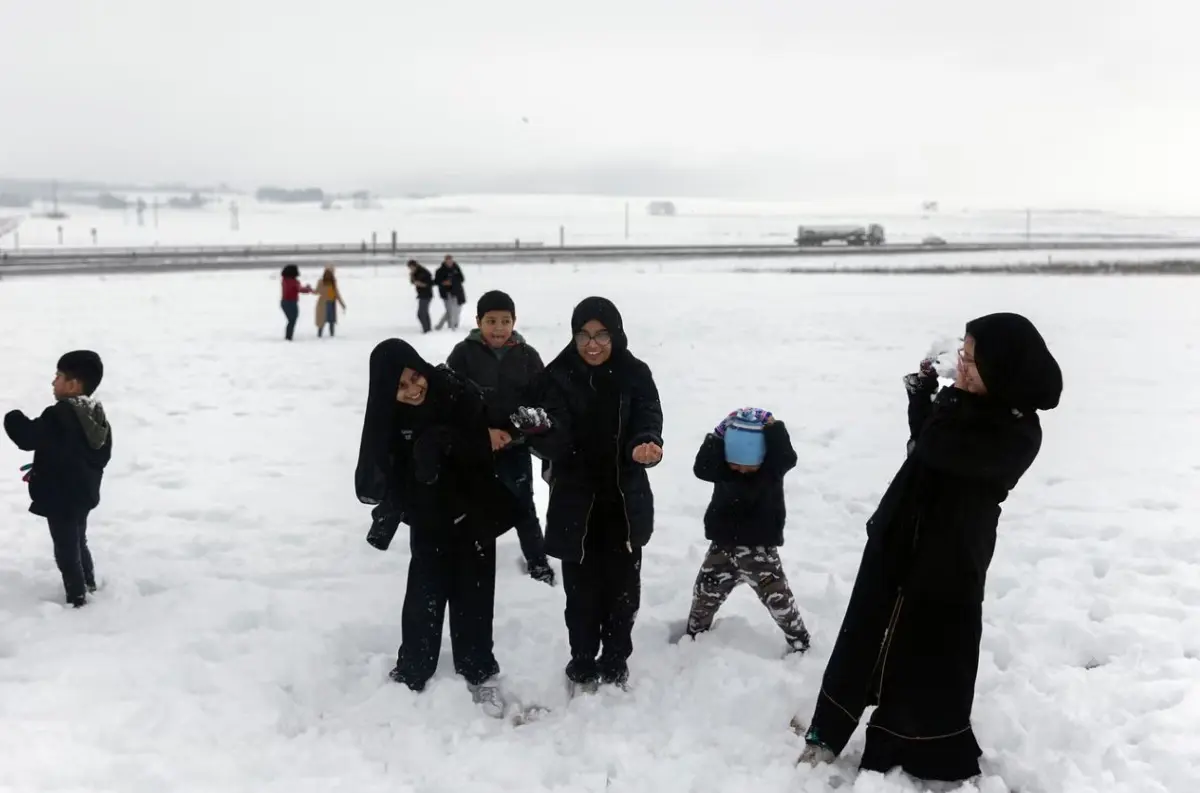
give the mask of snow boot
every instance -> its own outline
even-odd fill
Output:
[[[493,677],[478,684],[468,684],[468,689],[471,693],[473,702],[478,705],[485,714],[491,718],[500,719],[504,717],[507,704],[501,691],[497,679]]]
[[[600,675],[595,661],[583,658],[573,658],[568,664],[565,670],[565,674],[568,681],[568,693],[572,697],[582,693],[586,694],[597,693],[600,681]]]
[[[398,663],[389,673],[389,678],[394,682],[404,684],[411,690],[416,693],[422,692],[425,687],[425,681],[418,681],[411,679],[407,672]]]
[[[607,685],[612,685],[627,691],[628,689],[629,670],[626,661],[607,661],[602,658],[599,664],[601,682]]]

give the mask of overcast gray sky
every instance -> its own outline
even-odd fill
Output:
[[[1200,209],[1200,49],[1194,41],[1200,13],[1194,0],[726,0],[0,0],[0,175],[190,181],[412,189],[682,192],[789,198],[910,196],[998,203],[1063,203]]]

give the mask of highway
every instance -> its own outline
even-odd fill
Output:
[[[661,259],[770,259],[837,257],[878,257],[918,253],[939,257],[965,253],[1008,252],[1200,250],[1200,239],[1148,240],[1057,239],[1049,242],[966,243],[931,246],[915,244],[891,244],[859,247],[835,245],[803,248],[794,244],[548,246],[537,243],[406,243],[379,247],[376,252],[361,244],[107,248],[42,248],[0,252],[0,277],[20,275],[261,269],[270,269],[289,262],[308,265],[331,264],[341,267],[401,265],[410,257],[433,264],[449,253],[469,263],[537,263]]]

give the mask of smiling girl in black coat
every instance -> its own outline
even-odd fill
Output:
[[[649,367],[630,353],[620,313],[608,299],[593,297],[581,301],[572,314],[573,341],[545,368],[540,399],[553,425],[547,434],[529,436],[533,451],[545,460],[544,476],[552,487],[546,522],[546,552],[561,560],[571,657],[565,672],[571,684],[591,691],[600,681],[623,686],[628,678],[627,660],[632,652],[632,631],[640,601],[641,550],[653,533],[653,498],[646,470],[662,460],[662,412],[658,392]]]
[[[389,338],[373,350],[370,361],[370,388],[355,479],[357,496],[364,503],[376,505],[369,542],[384,550],[401,522],[409,524],[411,556],[402,613],[403,640],[391,678],[420,692],[435,672],[439,658],[445,610],[449,607],[451,640],[456,672],[464,677],[477,703],[491,716],[502,717],[505,706],[495,679],[500,670],[493,654],[492,626],[494,601],[496,537],[514,525],[517,516],[515,500],[509,490],[496,478],[482,393],[447,368],[430,366],[404,341]]]
[[[868,539],[844,619],[824,676],[801,761],[813,763],[831,760],[845,748],[866,706],[878,705],[870,720],[861,768],[885,773],[897,766],[920,779],[957,781],[978,775],[980,750],[970,724],[980,646],[985,578],[996,545],[1000,505],[1038,455],[1043,435],[1036,411],[1056,408],[1062,389],[1061,370],[1034,326],[1018,314],[994,314],[968,322],[954,385],[937,392],[937,378],[930,362],[905,379],[909,392],[910,451],[867,526]]]

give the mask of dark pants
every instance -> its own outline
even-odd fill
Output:
[[[495,458],[495,469],[498,477],[517,497],[522,516],[515,526],[524,558],[528,563],[545,561],[544,538],[534,502],[532,461],[528,447],[519,446],[497,454]]]
[[[86,598],[87,591],[95,588],[95,583],[93,562],[86,540],[87,522],[87,513],[80,515],[48,518],[49,529],[53,541],[55,560],[62,577],[68,603]]]
[[[809,635],[794,599],[777,548],[766,546],[724,546],[713,542],[710,547],[694,585],[692,605],[689,614],[687,632],[693,635],[707,631],[711,628],[718,610],[737,586],[744,582],[749,584],[786,636],[790,645],[797,649],[808,649]]]
[[[445,612],[449,606],[450,636],[455,669],[470,684],[479,684],[500,672],[493,653],[493,630],[496,548],[494,539],[476,541],[455,536],[438,544],[413,542],[402,614],[402,642],[398,655],[396,678],[415,690],[421,690],[436,671],[440,653]]]
[[[417,315],[423,332],[430,332],[432,328],[432,323],[430,315],[430,305],[433,299],[429,297],[418,297],[418,310]]]
[[[572,657],[567,676],[578,683],[600,675],[609,678],[621,678],[627,669],[626,663],[633,651],[632,632],[640,604],[641,549],[600,545],[587,549],[582,562],[563,562],[562,578],[566,596],[565,615]]]
[[[292,340],[296,323],[299,316],[298,301],[281,300],[281,307],[287,320],[285,335],[285,340]]]
[[[331,337],[335,336],[335,328],[337,321],[337,306],[336,301],[331,300],[326,302],[325,307],[325,323],[329,328],[329,333]],[[324,325],[318,326],[318,336],[323,336]]]

